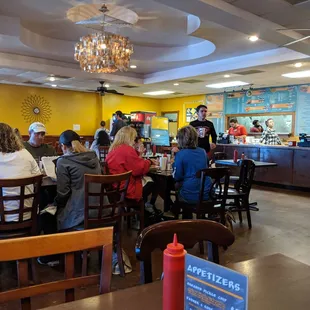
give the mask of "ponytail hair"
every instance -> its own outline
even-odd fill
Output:
[[[89,151],[77,140],[73,140],[71,143],[72,152],[77,153],[81,153]]]

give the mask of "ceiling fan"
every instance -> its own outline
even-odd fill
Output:
[[[106,93],[110,94],[121,95],[125,95],[122,93],[120,93],[115,90],[109,89],[108,88],[104,86],[105,81],[100,81],[98,82],[102,85],[99,87],[98,86],[96,90],[90,90],[100,94],[100,96],[105,96]]]
[[[291,29],[277,29],[275,30],[279,32],[292,31],[308,31],[309,33],[310,29],[310,28],[293,28]],[[306,36],[302,38],[292,41],[283,45],[283,47],[289,46],[305,40],[310,39],[310,35]]]

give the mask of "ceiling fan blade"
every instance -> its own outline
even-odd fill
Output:
[[[310,38],[310,36],[307,36],[300,39],[296,40],[295,40],[286,44],[283,45],[283,47],[289,46],[296,43],[303,41]]]
[[[159,18],[155,16],[139,16],[139,20],[155,20]]]
[[[104,92],[118,95],[125,95],[122,93],[120,93],[115,90],[107,90]]]

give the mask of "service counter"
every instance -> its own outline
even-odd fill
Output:
[[[256,169],[254,180],[260,182],[290,186],[310,188],[310,148],[280,146],[250,145],[218,144],[214,152],[223,152],[227,154],[227,159],[232,159],[233,157],[234,150],[237,149],[240,158],[243,152],[247,158],[260,161],[277,163],[277,167],[262,168]]]

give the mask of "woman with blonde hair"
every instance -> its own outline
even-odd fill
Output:
[[[131,199],[138,201],[143,198],[143,191],[142,180],[143,176],[148,173],[152,162],[151,160],[145,160],[139,156],[137,152],[134,147],[137,134],[136,130],[131,127],[127,126],[122,128],[118,131],[116,135],[113,143],[110,148],[109,153],[107,156],[106,161],[108,165],[109,171],[112,174],[119,174],[127,172],[132,170],[132,176],[130,180],[127,192],[126,198]]]
[[[81,224],[84,220],[84,174],[101,174],[101,167],[98,159],[95,153],[86,149],[80,142],[80,136],[75,132],[71,130],[66,130],[60,136],[59,141],[64,155],[58,158],[56,165],[57,185],[57,195],[55,199],[55,203],[57,206],[57,222],[58,230],[65,230]]]
[[[32,156],[24,147],[23,143],[16,135],[13,130],[8,124],[0,123],[0,179],[14,179],[25,178],[41,174],[38,165]],[[4,206],[6,211],[14,210],[19,208],[19,201],[5,201]],[[20,188],[3,189],[3,195],[20,195]],[[8,214],[5,218],[6,222],[18,221],[18,214]],[[33,186],[26,186],[25,190],[25,194],[33,194]],[[25,207],[32,208],[32,199],[26,199],[24,203]],[[24,213],[23,219],[26,220],[30,219],[31,215],[30,213]]]
[[[178,196],[179,200],[192,204],[198,203],[199,199],[200,179],[196,178],[196,173],[200,170],[208,168],[208,163],[206,151],[203,149],[198,147],[198,135],[196,130],[191,126],[185,126],[178,130],[177,138],[179,149],[175,156],[175,161],[173,165],[173,176],[176,182],[179,183],[179,187]],[[204,200],[208,200],[211,183],[211,179],[209,178],[205,181]],[[191,219],[191,213],[186,216]]]

